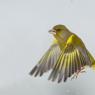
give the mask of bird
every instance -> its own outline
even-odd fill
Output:
[[[64,82],[66,82],[68,78],[74,79],[73,78],[78,76],[82,71],[85,72],[86,71],[83,71],[86,67],[91,67],[95,68],[95,62],[94,58],[91,54],[86,47],[84,43],[81,39],[80,37],[79,37],[74,33],[69,30],[66,26],[62,24],[59,24],[54,26],[53,25],[52,29],[49,30],[49,33],[53,35],[54,38],[52,43],[50,47],[45,53],[42,57],[29,73],[30,75],[34,75],[35,77],[37,76],[41,76],[45,73],[49,71],[51,71],[48,79],[52,81],[57,81],[59,83],[63,81]]]

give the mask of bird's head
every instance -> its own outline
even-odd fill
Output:
[[[49,29],[49,33],[54,35],[55,36],[61,34],[62,34],[67,31],[69,30],[63,25],[59,24],[57,25],[55,25],[50,31]]]

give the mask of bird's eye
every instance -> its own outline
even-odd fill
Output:
[[[60,31],[62,29],[56,29],[56,31]]]

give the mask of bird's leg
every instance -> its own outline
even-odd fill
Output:
[[[71,80],[78,77],[79,73],[85,73],[86,71],[85,72],[84,67],[81,67],[81,70],[79,70],[75,73],[71,79]]]
[[[71,80],[78,77],[80,71],[79,70],[75,73],[74,74],[71,79]]]
[[[81,73],[86,73],[85,69],[84,71],[85,67],[81,67],[81,69],[78,74]]]

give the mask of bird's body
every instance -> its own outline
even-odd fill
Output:
[[[95,62],[93,57],[86,48],[82,40],[75,34],[71,32],[63,25],[56,25],[56,27],[55,25],[51,31],[50,29],[50,33],[55,37],[55,41],[54,39],[53,43],[49,49],[44,55],[39,62],[33,69],[30,73],[31,75],[35,73],[35,76],[39,75],[42,76],[44,72],[46,72],[50,70],[51,68],[52,70],[52,71],[49,77],[52,81],[55,81],[57,78],[59,83],[60,82],[63,80],[66,81],[68,77],[70,77],[75,74],[76,74],[82,70],[85,66],[89,66],[91,67],[92,65],[95,66]]]

